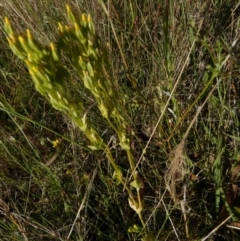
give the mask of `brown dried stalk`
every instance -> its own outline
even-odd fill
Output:
[[[211,96],[213,92],[216,88],[220,81],[218,81],[213,87],[211,91],[209,93],[207,97],[201,106],[199,106],[195,115],[189,126],[182,139],[182,140],[176,147],[173,151],[170,156],[171,163],[167,172],[165,176],[166,185],[173,199],[175,204],[176,204],[177,200],[176,183],[180,183],[183,181],[186,171],[186,156],[184,150],[186,140],[191,130],[201,111]]]
[[[181,183],[183,181],[185,174],[186,165],[185,160],[184,150],[185,140],[183,139],[176,147],[172,153],[171,163],[165,177],[166,184],[169,191],[173,199],[174,203],[177,203],[177,196],[176,185],[177,183]]]

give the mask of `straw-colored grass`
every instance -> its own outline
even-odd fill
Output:
[[[41,95],[36,89],[26,65],[11,52],[4,27],[4,17],[7,16],[17,35],[25,34],[27,28],[43,47],[57,42],[59,23],[71,25],[67,15],[65,1],[47,0],[35,1],[2,0],[0,4],[1,20],[0,47],[0,137],[0,240],[147,240],[237,240],[239,235],[239,140],[240,87],[239,72],[239,19],[240,6],[238,1],[189,1],[135,1],[67,1],[74,14],[90,13],[97,33],[108,55],[109,65],[103,69],[102,77],[107,81],[108,92],[102,92],[113,99],[98,96],[84,86],[84,76],[79,73],[66,52],[62,54],[62,62],[69,74],[62,91],[78,110],[72,109],[76,112],[84,112],[85,116],[81,116],[81,123],[73,117],[67,108],[62,112],[53,108],[48,97]],[[90,124],[87,135],[81,128],[85,117]],[[98,133],[94,137],[103,144],[97,146],[91,133]],[[110,107],[117,106],[117,112],[105,112]],[[84,109],[78,106],[80,100]],[[121,185],[116,186],[116,178]]]

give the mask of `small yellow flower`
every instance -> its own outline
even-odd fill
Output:
[[[60,144],[61,140],[59,139],[55,139],[57,140],[51,141],[53,146],[53,148],[55,148]]]
[[[70,175],[72,172],[69,168],[66,172],[67,175]]]

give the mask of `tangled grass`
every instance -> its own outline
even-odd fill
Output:
[[[20,4],[17,0],[3,0],[0,6],[2,14],[0,67],[1,72],[0,107],[0,206],[0,240],[186,240],[237,240],[239,233],[239,143],[240,91],[239,68],[239,1],[195,1],[176,2],[171,0],[161,1],[68,1],[76,17],[85,12],[91,15],[97,32],[108,55],[109,63],[102,73],[111,89],[101,93],[100,98],[84,85],[84,75],[80,75],[78,70],[65,50],[62,56],[62,62],[68,73],[68,81],[63,81],[64,87],[59,88],[76,108],[84,113],[102,146],[92,142],[90,132],[86,135],[69,111],[69,106],[62,112],[52,108],[50,95],[43,96],[37,92],[25,64],[11,53],[4,29],[4,16],[8,17],[17,35],[22,35],[27,28],[43,47],[57,41],[58,22],[70,26],[63,1],[49,0],[36,1],[26,0]],[[117,106],[119,122],[104,112],[108,106]],[[116,185],[116,177],[120,184],[124,176],[124,185]],[[111,159],[117,164],[113,180],[114,169]],[[111,100],[104,99],[104,93],[111,96]],[[110,159],[103,150],[109,150]],[[137,211],[142,204],[141,216]],[[81,114],[81,127],[84,120]],[[97,87],[97,81],[91,87]]]

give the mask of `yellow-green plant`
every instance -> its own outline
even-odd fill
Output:
[[[83,14],[79,17],[73,14],[67,4],[67,14],[71,25],[66,25],[58,24],[59,34],[56,43],[51,43],[47,46],[43,46],[34,38],[28,29],[25,34],[18,36],[14,33],[8,18],[5,18],[5,30],[8,36],[8,42],[11,49],[17,56],[25,62],[37,90],[44,96],[45,96],[54,108],[63,112],[71,119],[72,119],[89,140],[91,144],[88,146],[93,150],[102,150],[106,155],[114,170],[113,177],[116,181],[116,184],[122,184],[128,193],[129,206],[133,208],[140,218],[142,225],[141,232],[144,232],[145,237],[148,237],[142,216],[143,204],[143,199],[140,193],[144,185],[142,180],[139,175],[135,170],[135,162],[130,147],[130,140],[126,130],[127,122],[123,115],[120,112],[118,96],[114,88],[112,83],[106,75],[106,70],[109,66],[108,55],[106,50],[101,43],[100,37],[96,34],[94,26],[90,15]],[[63,54],[69,59],[71,63],[77,71],[84,85],[91,93],[95,99],[102,116],[106,119],[108,123],[114,130],[118,137],[120,146],[126,151],[133,179],[129,185],[120,168],[116,163],[109,147],[103,140],[100,135],[88,121],[81,99],[72,101],[65,87],[65,83],[70,77],[69,71],[64,66],[62,59]],[[131,186],[136,189],[136,197],[134,196]],[[135,232],[136,229],[130,228],[129,230]]]

